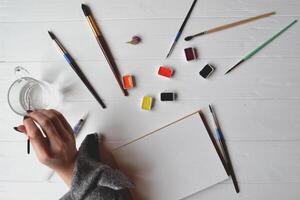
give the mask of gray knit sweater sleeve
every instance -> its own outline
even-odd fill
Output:
[[[118,170],[113,169],[106,165],[102,164],[100,160],[98,138],[98,134],[89,134],[80,146],[78,156],[75,165],[73,179],[70,191],[59,200],[131,200],[130,194],[128,188],[132,187],[133,185],[127,177],[123,173]]]

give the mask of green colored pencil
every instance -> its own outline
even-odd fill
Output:
[[[274,35],[270,38],[255,49],[251,52],[248,54],[243,58],[236,64],[228,70],[225,74],[225,75],[232,71],[234,69],[238,66],[245,61],[249,59],[262,49],[270,43],[284,32],[296,23],[299,20],[294,20],[294,21],[290,23],[290,24]]]

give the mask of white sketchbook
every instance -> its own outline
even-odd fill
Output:
[[[161,128],[116,149],[112,152],[118,166],[135,184],[135,188],[131,190],[134,200],[178,200],[186,197],[227,179],[228,177],[217,152],[210,138],[199,113],[197,112]]]

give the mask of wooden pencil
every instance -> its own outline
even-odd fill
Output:
[[[97,42],[101,49],[104,55],[117,82],[124,96],[128,96],[128,92],[127,90],[123,88],[123,85],[121,80],[121,76],[118,69],[116,64],[114,60],[111,52],[103,36],[103,35],[98,27],[89,7],[87,5],[83,4],[82,3],[82,8],[83,12],[86,17],[93,32]]]
[[[260,19],[271,16],[272,15],[276,14],[276,12],[270,12],[268,13],[267,13],[260,15],[245,19],[231,23],[223,25],[210,29],[206,31],[201,32],[190,36],[185,37],[185,40],[188,41],[194,38],[195,37],[203,35],[220,31],[231,28],[237,26],[254,21]]]

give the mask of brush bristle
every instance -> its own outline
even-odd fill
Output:
[[[88,6],[84,4],[81,5],[83,6],[81,6],[85,16],[87,16],[91,15],[91,14],[90,10]]]
[[[210,112],[213,113],[211,105],[209,105]]]
[[[241,60],[227,71],[225,74],[225,75],[232,71],[233,70],[239,65],[245,61],[243,58],[242,60]]]
[[[53,40],[57,38],[56,37],[51,31],[48,31],[48,33]]]
[[[187,36],[189,37],[185,37],[185,41],[188,41],[192,39],[194,37],[192,36]]]

